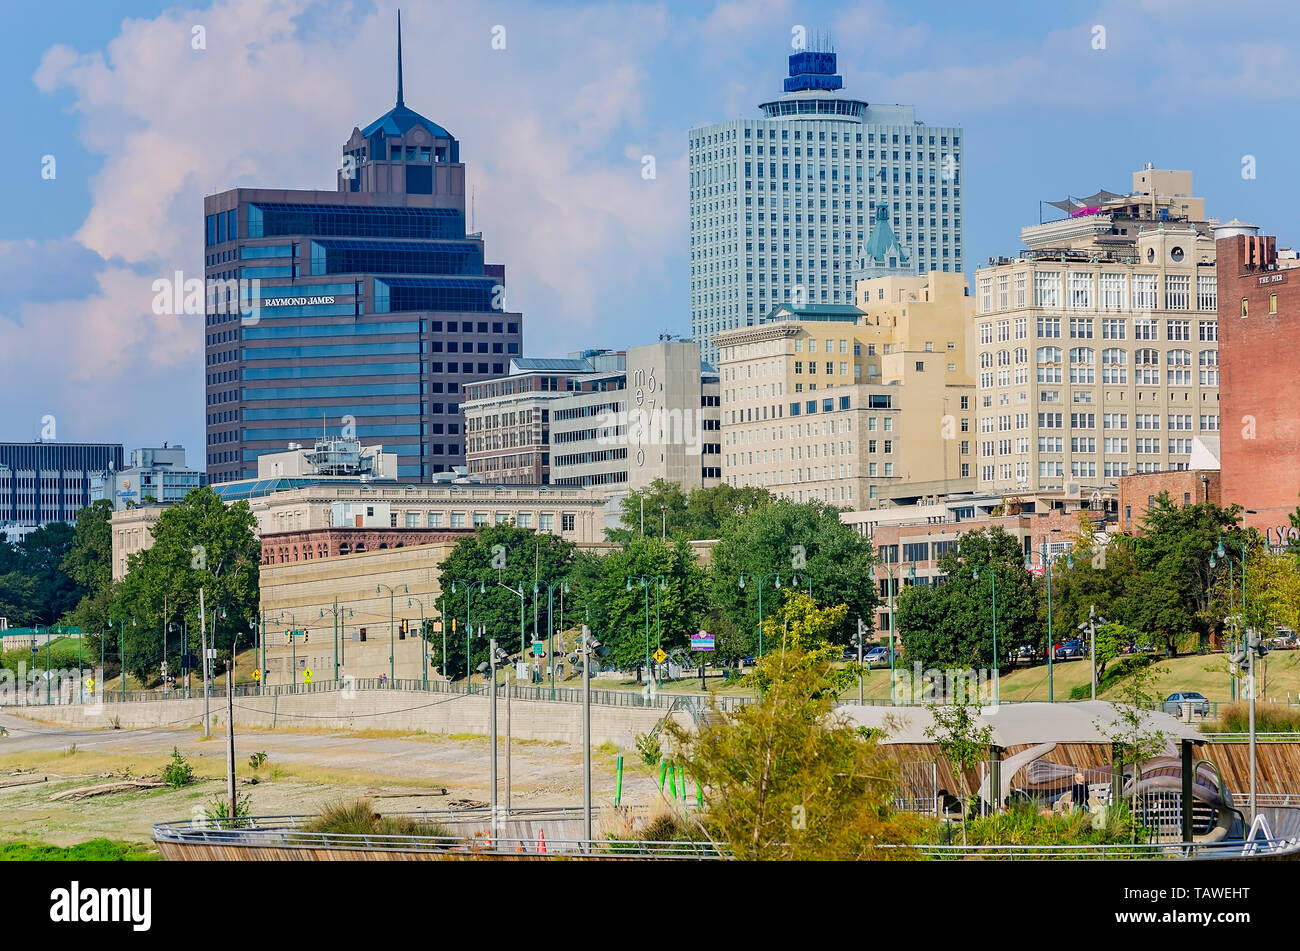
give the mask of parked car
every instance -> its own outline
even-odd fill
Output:
[[[887,647],[883,646],[874,646],[864,654],[863,663],[875,666],[888,662],[889,658],[889,651]]]
[[[1032,664],[1037,662],[1040,658],[1035,647],[1031,645],[1023,645],[1015,650],[1012,657],[1013,662],[1017,663]]]
[[[1177,716],[1182,715],[1186,704],[1191,703],[1193,712],[1202,717],[1209,716],[1209,701],[1201,693],[1189,691],[1174,692],[1167,697],[1162,706],[1164,712]]]
[[[1064,660],[1083,657],[1085,652],[1083,646],[1082,641],[1078,639],[1071,639],[1055,646],[1054,653],[1055,660]]]

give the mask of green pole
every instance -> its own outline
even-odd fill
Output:
[[[999,704],[999,670],[997,648],[997,626],[996,597],[996,571],[991,566],[990,573],[992,588],[993,634],[994,690],[994,707]]]
[[[643,576],[641,581],[645,594],[645,605],[644,609],[645,623],[645,665],[647,684],[649,683],[650,660],[649,651],[648,599],[649,587],[647,579]]]
[[[334,651],[335,681],[339,681],[339,648],[338,601],[337,596],[334,599]]]
[[[758,655],[761,660],[763,650],[762,640],[763,632],[763,618],[762,597],[763,577],[760,576],[758,580],[758,602],[759,614],[758,637]]]
[[[47,625],[46,630],[46,665],[45,696],[47,706],[50,702],[50,629]]]
[[[896,660],[895,649],[895,630],[896,626],[894,606],[894,577],[891,568],[886,564],[889,580],[889,629],[890,633],[889,646],[891,675],[890,682],[891,706],[896,703],[894,686],[896,682],[895,673]]]
[[[696,783],[697,795],[697,807],[702,809],[703,805],[702,791],[702,787],[698,779]]]
[[[395,675],[395,613],[394,604],[395,596],[394,589],[390,587],[390,676],[389,687],[392,688]]]
[[[659,787],[661,791],[664,787],[665,779],[668,767],[667,759],[661,759],[661,764],[659,780]]]
[[[616,762],[616,791],[614,804],[616,808],[620,805],[623,779],[623,754],[618,754]]]
[[[1042,550],[1042,557],[1044,562],[1047,579],[1048,599],[1048,626],[1047,651],[1049,702],[1054,702],[1053,651],[1054,633],[1052,599],[1052,583],[1051,564],[1047,557],[1047,543],[1044,539]]]
[[[661,631],[660,608],[660,593],[662,589],[660,586],[656,586],[656,642],[657,652],[661,650]],[[657,688],[662,689],[662,680],[659,667],[657,663],[656,668],[656,678]]]
[[[124,622],[120,622],[120,656],[121,678],[121,693],[122,701],[125,702],[126,694],[126,685],[124,630]],[[47,665],[48,663],[48,640],[47,642]],[[48,692],[48,680],[47,682],[47,694]]]
[[[676,770],[675,765],[670,764],[668,767],[668,786],[671,799],[675,800],[677,796]]]
[[[548,627],[547,650],[547,665],[551,682],[550,693],[550,699],[554,701],[555,695],[554,666],[553,659],[553,637],[554,633],[553,614],[553,599],[554,585],[548,585],[548,610],[547,615]],[[620,758],[620,770],[621,768],[621,756]]]

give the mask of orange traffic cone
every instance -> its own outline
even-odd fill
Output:
[[[538,852],[543,854],[547,852],[546,848],[544,834],[544,830],[539,828],[538,845]]]
[[[520,839],[517,848],[517,852],[521,853],[525,852],[522,839]]]

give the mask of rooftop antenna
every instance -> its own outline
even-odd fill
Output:
[[[400,14],[400,7],[397,14],[397,76],[398,80],[396,105],[399,107],[404,107],[403,87],[402,48]]]
[[[476,186],[471,186],[471,224],[470,233],[476,233],[475,222],[475,210],[476,190]]]

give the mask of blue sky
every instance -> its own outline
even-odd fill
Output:
[[[1294,165],[1300,10],[1295,5],[1245,0],[1226,9],[1216,0],[1122,0],[1093,3],[850,2],[476,3],[404,0],[406,102],[459,137],[490,259],[507,265],[510,307],[525,313],[525,348],[537,356],[590,346],[625,346],[689,330],[689,277],[685,156],[688,128],[756,113],[757,102],[780,91],[793,26],[832,32],[848,92],[870,101],[912,103],[923,122],[963,125],[967,262],[1017,251],[1019,227],[1037,220],[1039,200],[1131,187],[1131,172],[1145,163],[1191,170],[1210,215],[1251,219],[1286,245],[1297,243]],[[134,446],[183,441],[200,467],[203,459],[202,319],[152,314],[153,280],[202,273],[201,197],[236,185],[330,189],[344,139],[393,105],[395,1],[225,0],[189,5],[119,0],[54,1],[8,8],[0,49],[6,120],[16,133],[0,164],[8,189],[0,226],[0,373],[5,439],[34,439],[52,414],[60,440],[113,440]],[[657,178],[640,177],[645,154],[656,156]],[[491,48],[496,26],[505,27],[506,49]],[[55,157],[55,178],[41,178],[46,155]],[[205,30],[205,49],[191,47],[195,25]],[[1244,157],[1253,155],[1255,178],[1242,177]]]

